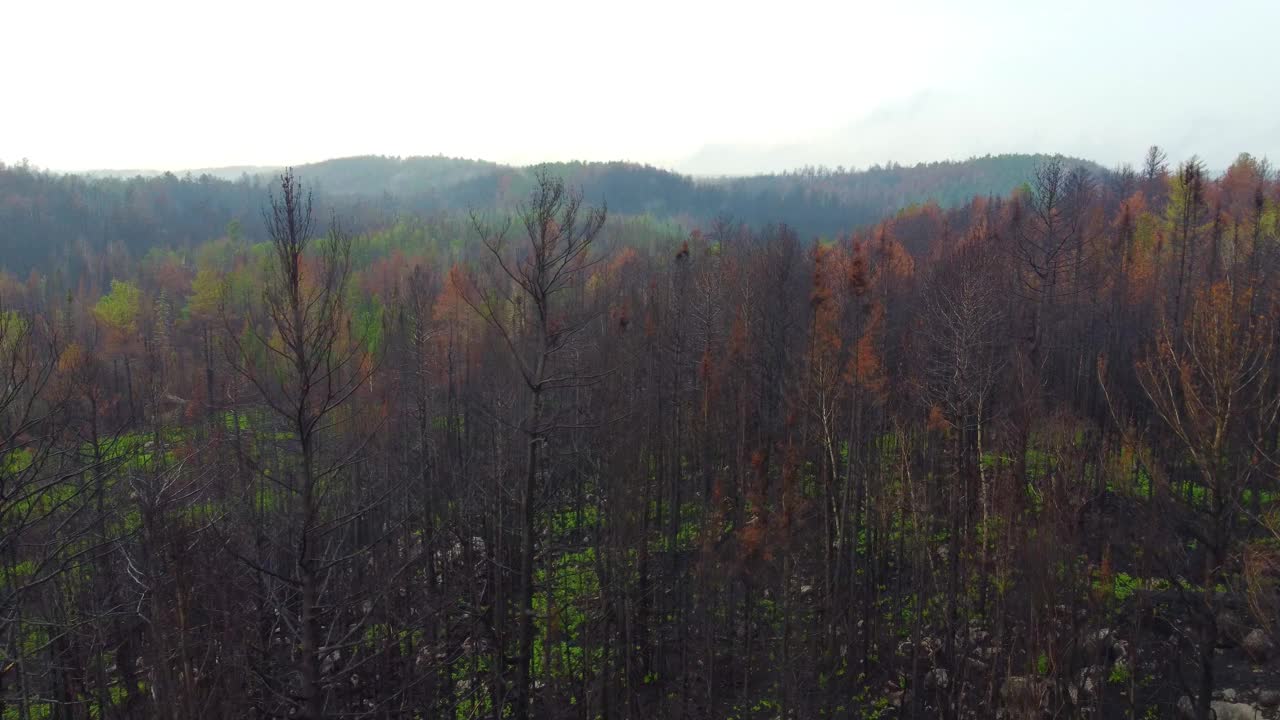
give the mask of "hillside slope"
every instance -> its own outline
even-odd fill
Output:
[[[834,236],[874,222],[912,204],[935,201],[945,208],[963,203],[975,196],[1004,195],[1028,179],[1043,155],[1002,155],[955,161],[856,170],[809,168],[787,173],[745,177],[697,178],[650,166],[627,162],[555,163],[543,166],[582,190],[594,202],[605,201],[614,215],[645,215],[694,227],[724,216],[751,225],[786,222],[802,237]],[[235,222],[251,236],[257,231],[264,187],[274,180],[269,168],[226,168],[225,172],[142,174],[122,178],[106,174],[60,175],[21,166],[0,166],[0,246],[6,269],[21,274],[52,261],[65,262],[76,246],[120,246],[137,255],[156,247],[181,247],[220,236]],[[525,197],[532,186],[536,169],[460,158],[363,156],[329,160],[297,167],[296,174],[315,191],[320,207],[343,214],[355,229],[381,226],[400,216],[470,210],[508,209]],[[1106,172],[1086,161],[1071,160],[1099,172]]]

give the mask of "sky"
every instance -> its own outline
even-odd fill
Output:
[[[863,2],[648,0],[641,2],[543,0],[539,2],[254,0],[0,0],[0,160],[57,170],[193,168],[298,164],[351,155],[444,155],[525,164],[548,160],[630,160],[697,174],[742,174],[816,165],[859,167],[894,161],[905,164],[1004,152],[1052,152],[1088,158],[1107,165],[1140,161],[1149,144],[1160,144],[1174,161],[1197,154],[1212,167],[1223,168],[1241,151],[1280,160],[1280,34],[1280,3],[1269,0],[1050,2],[1000,0]]]

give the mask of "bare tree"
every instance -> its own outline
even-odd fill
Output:
[[[258,510],[281,514],[278,526],[270,519],[253,530],[260,539],[257,553],[228,546],[259,574],[268,605],[297,646],[291,662],[296,679],[292,689],[273,676],[263,678],[272,697],[284,703],[295,717],[317,720],[327,715],[326,683],[347,666],[341,660],[353,637],[359,637],[373,606],[354,588],[342,585],[342,569],[368,547],[352,547],[346,530],[372,508],[354,500],[341,475],[360,449],[357,441],[344,452],[321,452],[320,437],[329,437],[331,447],[342,446],[336,427],[353,419],[338,412],[372,373],[366,346],[349,328],[345,303],[351,264],[351,239],[335,220],[322,242],[315,241],[311,198],[289,170],[284,171],[265,217],[272,253],[263,299],[265,319],[248,327],[245,340],[228,326],[229,361],[253,386],[266,407],[281,421],[291,441],[297,445],[297,458],[278,463],[275,472],[259,471],[260,497],[253,498]]]
[[[1197,718],[1211,718],[1210,701],[1214,683],[1213,669],[1222,599],[1216,589],[1228,576],[1228,563],[1240,534],[1239,519],[1244,511],[1243,496],[1263,467],[1253,458],[1254,450],[1275,435],[1280,398],[1268,392],[1274,339],[1274,322],[1265,318],[1260,323],[1246,313],[1251,289],[1237,290],[1228,279],[1198,292],[1182,334],[1165,325],[1149,357],[1138,364],[1138,379],[1158,418],[1190,462],[1184,473],[1177,465],[1169,467],[1170,483],[1156,500],[1176,530],[1205,549],[1197,569],[1195,558],[1180,557],[1183,542],[1163,542],[1159,550],[1174,586],[1198,632],[1195,638],[1186,638],[1196,653],[1200,674],[1195,693]],[[1199,579],[1199,593],[1180,582],[1183,572]]]
[[[1068,168],[1061,157],[1054,157],[1036,168],[1030,192],[1023,203],[1016,205],[1012,228],[1014,256],[1018,260],[1020,293],[1032,303],[1029,355],[1033,365],[1038,365],[1044,356],[1044,343],[1049,334],[1049,316],[1059,302],[1091,289],[1091,279],[1083,271],[1094,259],[1097,233],[1091,227],[1089,210],[1094,194],[1093,180],[1083,168]]]
[[[984,450],[985,428],[991,412],[990,402],[1005,363],[998,346],[1003,318],[998,294],[999,287],[992,276],[992,259],[974,240],[957,252],[953,262],[937,273],[926,286],[923,331],[927,361],[923,371],[921,390],[926,401],[940,412],[939,419],[954,429],[966,444],[970,442],[976,456],[970,459],[978,470],[980,483],[980,502],[984,525],[991,508],[990,486],[981,461]]]
[[[586,318],[572,314],[562,296],[595,261],[590,258],[591,246],[605,225],[606,208],[584,206],[581,192],[568,189],[563,180],[540,168],[535,177],[536,187],[517,215],[526,241],[513,247],[507,238],[513,222],[509,219],[495,228],[473,213],[473,224],[497,268],[496,281],[483,288],[464,288],[463,297],[498,335],[510,354],[526,390],[528,405],[519,429],[528,442],[523,481],[518,487],[519,557],[516,604],[517,638],[513,716],[522,719],[530,717],[530,670],[534,631],[533,602],[540,491],[548,482],[548,438],[564,422],[548,410],[547,394],[593,382],[600,377],[586,374],[560,361],[588,323]]]
[[[1149,147],[1144,159],[1142,175],[1143,179],[1148,183],[1152,183],[1164,177],[1167,173],[1167,153],[1157,145],[1153,145]]]
[[[1178,272],[1175,290],[1172,326],[1176,335],[1182,331],[1183,313],[1191,287],[1191,277],[1195,271],[1197,246],[1199,241],[1201,227],[1206,213],[1204,166],[1198,159],[1193,157],[1180,166],[1170,194],[1169,212],[1178,253]]]

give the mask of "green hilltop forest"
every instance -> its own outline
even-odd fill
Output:
[[[1274,717],[1280,694],[1280,182],[1266,161],[1244,154],[1221,173],[1152,148],[1136,166],[1111,169],[1056,155],[1012,155],[859,170],[817,168],[753,177],[693,178],[633,163],[560,163],[528,168],[441,157],[357,157],[286,169],[74,175],[0,165],[0,720],[267,718],[331,719],[1215,718]]]

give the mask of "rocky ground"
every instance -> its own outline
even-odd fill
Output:
[[[994,717],[1004,720],[1039,720],[1043,718],[1085,718],[1107,720],[1133,718],[1173,718],[1195,720],[1193,694],[1198,688],[1200,668],[1184,638],[1194,637],[1193,628],[1171,613],[1154,616],[1137,628],[1097,627],[1081,632],[1069,654],[1074,670],[1009,655],[1000,648],[991,631],[980,622],[972,622],[968,632],[957,633],[953,646],[960,663],[946,659],[943,640],[931,636],[920,640],[916,656],[922,660],[921,692],[914,698],[900,686],[885,689],[900,717],[946,717],[945,707],[957,707],[956,716],[976,720]],[[1233,612],[1218,617],[1219,639],[1214,654],[1214,687],[1210,711],[1214,720],[1243,720],[1280,719],[1280,654],[1268,633],[1240,621]],[[905,641],[898,649],[899,656],[911,656],[912,644]],[[1015,669],[1039,666],[1037,673],[1018,673]]]

